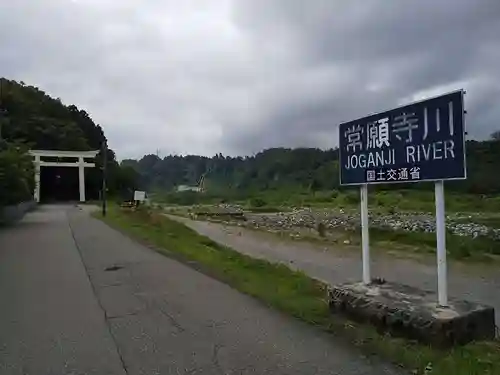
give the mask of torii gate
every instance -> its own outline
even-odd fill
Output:
[[[84,158],[94,158],[99,152],[99,150],[91,151],[69,151],[47,150],[30,150],[29,153],[34,157],[35,175],[35,183],[34,198],[36,202],[40,202],[40,171],[41,167],[79,167],[79,198],[80,202],[85,202],[85,179],[84,168],[89,167],[95,167],[94,163],[85,162]],[[40,159],[44,157],[78,158],[78,160],[73,162],[65,162],[43,161]]]

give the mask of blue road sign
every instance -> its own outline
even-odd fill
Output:
[[[418,102],[342,124],[339,126],[340,178],[341,185],[347,185],[383,183],[414,182],[436,180],[466,179],[463,90]]]

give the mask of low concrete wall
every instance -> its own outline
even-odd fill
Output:
[[[26,212],[30,211],[36,206],[36,202],[32,201],[24,202],[15,205],[8,206],[0,207],[0,225],[7,224],[11,224],[16,222],[23,218]]]

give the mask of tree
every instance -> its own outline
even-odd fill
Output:
[[[139,160],[127,160],[126,164],[132,166],[139,174],[139,185],[145,189],[170,190],[177,185],[184,184],[194,185],[207,168],[211,171],[205,176],[209,183],[209,190],[222,192],[226,194],[258,192],[265,189],[295,191],[312,191],[339,189],[339,170],[338,149],[323,150],[310,148],[289,149],[285,148],[274,148],[261,151],[252,157],[224,157],[220,154],[210,158],[195,155],[181,156],[167,156],[161,159],[154,155],[147,155]],[[496,176],[496,167],[500,162],[500,149],[497,142],[487,141],[468,141],[466,145],[468,174],[468,180],[449,182],[449,189],[461,192],[492,194],[500,192],[500,180]],[[433,184],[399,184],[376,187],[378,189],[393,190],[402,189],[431,189]]]
[[[500,130],[498,130],[494,132],[491,135],[491,139],[496,141],[500,140]]]
[[[18,156],[12,147],[20,147],[25,150],[31,148],[61,150],[98,150],[106,140],[104,133],[101,127],[94,122],[87,113],[73,105],[65,106],[60,99],[53,99],[38,88],[0,77],[1,91],[2,116],[0,118],[1,134],[6,143],[9,152],[3,154],[4,162],[16,160]],[[107,153],[108,166],[108,179],[117,182],[110,184],[110,193],[114,193],[113,189],[121,189],[127,183],[134,185],[129,171],[125,171],[126,178],[122,175],[113,151],[108,148]],[[101,186],[102,174],[100,169],[102,165],[102,157],[99,153],[96,162],[97,167],[89,170],[86,179],[88,198],[97,198]],[[12,178],[4,171],[12,167],[3,164],[3,174],[0,178],[0,185],[10,189],[24,179],[13,172]],[[19,197],[25,196],[22,188]],[[33,164],[30,158],[29,165]]]
[[[0,150],[0,207],[8,205],[16,204],[20,202],[30,200],[34,189],[34,170],[31,156],[27,152],[27,148],[19,144],[11,144],[1,140],[2,144]]]

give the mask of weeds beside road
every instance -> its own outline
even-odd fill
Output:
[[[285,209],[278,212],[269,209],[256,213],[249,211],[224,212],[221,208],[213,206],[170,207],[164,211],[169,214],[187,217],[193,216],[200,220],[219,222],[228,225],[240,226],[250,229],[254,229],[275,234],[297,240],[316,242],[344,247],[344,243],[358,246],[361,242],[360,231],[352,222],[358,223],[359,219],[343,219],[340,213],[338,218],[332,219],[335,214],[329,214],[330,218],[324,219],[325,212],[306,211],[305,213],[301,211],[290,212]],[[396,229],[375,223],[370,223],[370,237],[371,243],[375,249],[382,249],[386,252],[398,252],[402,257],[406,254],[410,256],[419,254],[430,255],[435,253],[436,245],[436,233],[419,230],[410,230]],[[478,235],[474,237],[467,235],[460,235],[448,230],[446,239],[448,254],[451,259],[488,263],[500,260],[500,240],[484,235]],[[498,224],[493,218],[482,218],[484,223]],[[380,219],[376,222],[384,223],[384,219]]]
[[[104,221],[140,240],[145,241],[155,247],[158,251],[185,261],[240,290],[261,300],[269,305],[304,321],[343,337],[352,344],[369,353],[376,353],[418,374],[425,374],[425,368],[431,368],[428,374],[489,375],[500,374],[500,345],[499,341],[476,343],[446,351],[438,350],[402,339],[379,334],[370,326],[356,324],[339,317],[332,317],[325,300],[326,294],[326,285],[288,267],[252,258],[220,245],[208,238],[200,235],[184,225],[157,214],[144,212],[124,212],[115,207],[111,207]]]

